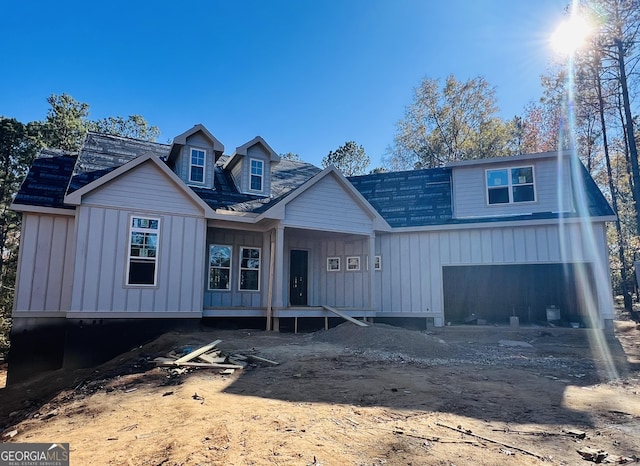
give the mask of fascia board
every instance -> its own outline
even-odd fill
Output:
[[[34,213],[49,214],[71,216],[75,216],[75,209],[67,209],[50,207],[38,206],[22,204],[13,203],[10,205],[10,209],[17,212],[25,212]]]

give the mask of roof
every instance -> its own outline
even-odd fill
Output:
[[[453,217],[451,174],[454,166],[450,167],[382,173],[347,178],[361,193],[393,228],[456,224],[485,223],[508,221],[553,219],[585,216],[594,217],[610,217],[615,215],[608,202],[582,163],[578,163],[580,177],[573,182],[575,205],[579,207],[575,213],[557,212],[542,212],[517,215],[458,219]],[[535,154],[539,158],[550,156],[547,154]],[[507,161],[502,157],[496,161]],[[584,193],[584,200],[578,195]]]
[[[222,168],[229,158],[223,156],[215,166],[215,190],[193,187],[193,191],[215,210],[219,209],[240,212],[262,213],[280,201],[295,189],[321,171],[318,167],[307,163],[283,159],[277,164],[272,166],[271,189],[271,197],[260,196],[241,193],[237,189],[229,172]]]
[[[547,212],[509,216],[457,219],[453,218],[452,199],[452,173],[455,167],[451,167],[382,173],[346,178],[392,228],[560,218],[583,216],[608,217],[615,215],[607,201],[583,165],[579,164],[579,176],[574,183],[575,206],[583,206],[575,213]],[[143,155],[153,155],[166,162],[171,149],[170,145],[89,132],[79,155],[45,148],[34,162],[14,200],[14,204],[71,209],[75,207],[64,204],[64,197]],[[214,179],[215,189],[193,187],[189,188],[213,210],[260,214],[277,204],[323,170],[311,164],[283,159],[272,165],[271,190],[270,197],[247,194],[238,191],[229,171],[224,168],[229,162],[230,156],[222,156],[216,162]],[[585,196],[577,196],[577,192],[583,192]]]
[[[14,204],[24,204],[42,207],[63,208],[72,209],[75,207],[64,205],[64,198],[69,180],[72,174],[76,161],[77,154],[59,150],[43,149],[38,157],[33,163],[14,200]]]
[[[164,144],[111,135],[107,135],[89,132],[78,156],[69,187],[68,194],[92,182],[113,170],[146,153],[152,153],[164,161],[168,156],[171,146]]]
[[[381,173],[347,178],[392,227],[404,227],[433,225],[447,223],[452,217],[452,209],[451,168],[436,168],[396,172]]]

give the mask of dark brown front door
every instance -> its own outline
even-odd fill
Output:
[[[291,250],[290,255],[290,304],[296,306],[308,306],[307,293],[308,267],[308,251],[302,250]]]

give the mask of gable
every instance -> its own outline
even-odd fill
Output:
[[[179,187],[152,161],[149,160],[115,178],[94,190],[82,196],[82,205],[95,205],[115,207],[123,207],[143,210],[190,215],[203,215],[203,208],[187,195],[184,190]]]
[[[374,227],[372,216],[363,208],[336,178],[334,173],[324,177],[306,190],[286,205],[283,225],[326,231],[334,231],[365,234],[371,233]]]

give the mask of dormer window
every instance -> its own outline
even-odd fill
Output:
[[[189,181],[196,183],[204,183],[204,177],[206,154],[204,150],[192,148],[190,152],[190,158]]]
[[[504,204],[526,202],[535,202],[534,175],[534,171],[532,166],[503,169],[486,170],[487,194],[488,204],[492,205],[497,204]]]
[[[263,166],[264,164],[262,160],[255,159],[251,159],[250,164],[250,189],[254,191],[263,191]]]

